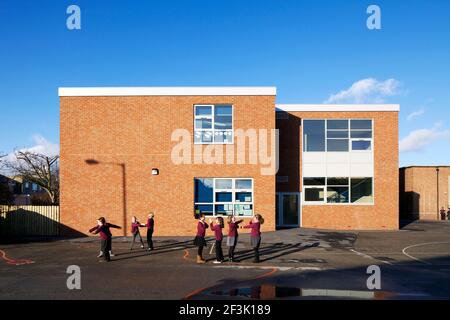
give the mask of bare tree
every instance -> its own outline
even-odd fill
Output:
[[[46,191],[53,205],[59,203],[59,155],[53,156],[49,156],[28,151],[15,151],[14,154],[16,159],[12,161],[4,161],[4,167],[9,171],[18,176],[20,176],[25,180],[36,184]]]

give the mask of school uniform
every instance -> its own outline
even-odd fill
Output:
[[[227,245],[229,248],[228,254],[230,262],[234,260],[234,252],[237,244],[238,238],[238,231],[239,225],[244,220],[240,220],[235,222],[231,222],[228,224],[229,228],[227,239]]]
[[[198,247],[198,254],[201,258],[202,257],[203,247],[205,247],[207,244],[205,239],[206,231],[206,229],[210,226],[205,222],[203,223],[199,221],[197,225],[197,232],[196,236],[193,241],[194,245]]]
[[[151,250],[155,249],[153,247],[153,245],[152,237],[154,230],[154,220],[153,218],[149,218],[147,221],[146,228],[147,226],[147,238],[148,248]]]
[[[135,242],[136,238],[139,238],[140,243],[142,248],[144,247],[144,243],[140,234],[139,227],[146,226],[141,224],[137,222],[131,224],[131,232],[133,236],[132,239],[130,250],[132,250]]]
[[[110,228],[115,228],[119,229],[120,227],[117,226],[112,224],[106,223],[103,225],[98,225],[90,229],[89,232],[96,234],[99,234],[101,241],[101,250],[103,254],[103,256],[106,261],[110,261],[110,254],[112,243],[112,234],[110,230]]]
[[[218,261],[222,262],[224,259],[222,248],[223,235],[222,230],[222,226],[220,225],[216,225],[213,223],[212,222],[210,227],[213,232],[214,230],[215,238],[215,245],[216,257],[216,261]]]
[[[255,256],[255,258],[254,262],[260,262],[259,251],[259,249],[261,241],[261,235],[260,228],[261,226],[259,222],[255,223],[251,222],[247,225],[243,227],[246,228],[250,228],[251,230],[250,238],[251,240],[251,245],[253,248]]]

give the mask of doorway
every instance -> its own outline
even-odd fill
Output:
[[[284,228],[297,228],[301,226],[301,208],[300,201],[301,197],[299,192],[284,192],[282,193],[276,193],[276,223],[277,227]]]

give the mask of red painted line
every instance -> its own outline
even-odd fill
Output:
[[[256,277],[256,278],[251,279],[251,280],[255,280],[262,279],[268,277],[277,272],[278,269],[277,268],[273,268],[272,270],[268,272]]]
[[[15,266],[31,264],[35,263],[35,261],[27,259],[19,259],[17,260],[8,258],[3,250],[0,250],[0,257],[5,260],[7,264],[15,265]]]
[[[184,251],[184,254],[183,259],[188,260],[189,252],[186,248]]]

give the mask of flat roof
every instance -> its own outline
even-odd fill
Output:
[[[404,169],[421,168],[450,168],[450,165],[440,165],[432,166],[434,165],[425,166],[421,166],[417,165],[419,166],[412,166],[400,167],[400,169]]]
[[[276,110],[280,112],[336,112],[400,112],[400,105],[396,104],[276,104]]]
[[[58,92],[59,96],[66,96],[70,97],[83,96],[276,96],[276,87],[59,87]]]

